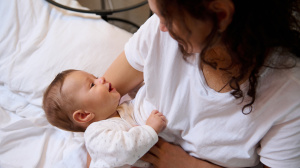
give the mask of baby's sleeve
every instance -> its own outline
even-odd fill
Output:
[[[133,127],[127,131],[127,124],[119,124],[123,121],[114,122],[105,120],[100,122],[94,123],[90,126],[88,128],[85,133],[85,139],[86,147],[92,159],[91,167],[118,167],[126,165],[132,165],[146,153],[158,140],[158,135],[152,127],[146,125]]]

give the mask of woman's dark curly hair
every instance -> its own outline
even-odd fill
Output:
[[[213,44],[216,38],[220,37],[231,57],[232,65],[228,68],[239,65],[238,76],[232,77],[229,83],[232,89],[231,94],[236,98],[244,98],[244,93],[240,88],[238,83],[242,81],[251,71],[249,78],[249,87],[246,95],[251,96],[251,101],[242,108],[243,114],[249,114],[252,110],[252,106],[256,97],[256,88],[259,76],[259,70],[264,66],[278,68],[267,63],[266,59],[272,50],[280,48],[283,52],[281,56],[289,55],[300,56],[300,45],[299,8],[300,0],[232,0],[235,9],[231,24],[227,28],[221,35],[218,31],[219,27],[216,13],[207,9],[207,5],[214,0],[156,0],[157,7],[160,13],[165,20],[170,34],[185,47],[179,45],[184,55],[184,60],[191,55],[182,49],[187,47],[189,43],[180,38],[173,32],[172,23],[174,18],[183,24],[188,32],[191,34],[190,29],[185,25],[184,12],[200,20],[211,20],[214,25],[212,30],[206,39],[205,46],[200,55],[201,61],[215,68],[217,67],[216,62],[208,61],[205,57],[207,52]],[[249,112],[245,112],[245,108],[250,108]],[[289,69],[295,65],[284,67]],[[225,71],[229,69],[222,69]]]

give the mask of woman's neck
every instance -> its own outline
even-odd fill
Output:
[[[230,80],[235,77],[239,75],[239,65],[234,65],[234,61],[233,63],[231,57],[229,54],[226,50],[226,48],[221,46],[217,46],[207,51],[205,56],[204,58],[205,62],[202,61],[200,66],[203,72],[204,77],[208,86],[214,90],[222,93],[227,92],[233,90],[230,86]],[[248,76],[239,83],[240,84],[241,84],[246,81],[247,78],[248,80]]]

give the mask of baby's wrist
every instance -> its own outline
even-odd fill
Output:
[[[154,126],[153,126],[150,124],[145,124],[150,127],[158,134],[159,133],[158,129]]]

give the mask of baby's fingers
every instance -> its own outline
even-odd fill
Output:
[[[167,122],[167,120],[165,116],[161,116],[161,118],[166,124]]]
[[[155,113],[156,117],[157,116],[162,120],[165,122],[167,122],[167,120],[165,116],[161,113],[157,111]],[[152,113],[153,113],[153,112],[152,111]]]
[[[157,115],[155,114],[161,113],[157,110],[154,110],[150,113],[153,115]]]

